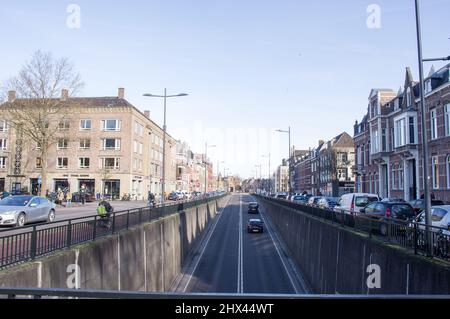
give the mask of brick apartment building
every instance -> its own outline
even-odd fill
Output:
[[[367,113],[360,123],[356,122],[354,128],[354,135],[356,158],[355,170],[357,191],[375,193],[383,197],[394,197],[409,200],[420,198],[423,193],[421,116],[420,105],[420,93],[419,84],[413,80],[411,70],[407,67],[405,75],[405,83],[397,93],[388,89],[375,89],[371,91]],[[433,68],[425,80],[425,92],[427,135],[429,143],[430,182],[431,190],[436,198],[446,201],[450,201],[450,102],[449,64],[436,72]]]
[[[163,152],[163,131],[150,117],[150,112],[142,112],[125,100],[125,89],[119,89],[117,97],[88,97],[76,98],[68,97],[68,92],[64,89],[60,98],[65,100],[69,111],[64,123],[60,123],[61,137],[57,144],[51,147],[47,163],[47,187],[50,192],[69,187],[71,192],[76,192],[84,185],[90,194],[103,193],[116,199],[128,193],[135,199],[145,199],[149,190],[160,197],[161,191]],[[6,121],[8,109],[17,106],[15,92],[9,92],[9,100],[0,106],[0,191],[22,190],[34,194],[38,193],[42,164],[42,159],[38,157],[37,145],[17,138],[15,132]],[[176,189],[176,140],[167,133],[166,140],[166,194]]]
[[[319,195],[336,197],[354,190],[354,182],[353,169],[355,157],[354,150],[354,142],[352,138],[349,134],[345,132],[326,142],[320,140],[318,147],[311,150],[300,157],[294,165],[296,172],[297,186],[295,191],[299,193],[306,192],[315,195]]]

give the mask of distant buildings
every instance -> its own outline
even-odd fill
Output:
[[[163,158],[163,130],[150,117],[150,111],[142,112],[125,100],[125,90],[120,88],[116,97],[94,97],[70,98],[66,89],[62,92],[61,97],[69,111],[59,129],[60,138],[50,149],[46,164],[39,156],[39,145],[18,137],[15,130],[8,125],[8,110],[19,105],[20,99],[16,99],[16,92],[9,92],[8,101],[0,106],[0,191],[22,191],[38,195],[43,164],[47,166],[47,189],[42,189],[42,193],[67,189],[75,193],[83,187],[92,194],[100,193],[119,200],[124,194],[130,194],[132,199],[146,199],[149,191],[160,197],[161,193]],[[175,190],[204,191],[205,179],[205,171],[208,171],[207,184],[208,191],[212,191],[215,185],[212,163],[201,154],[195,154],[184,144],[176,141],[171,135],[166,134],[166,178],[165,189],[166,195]]]
[[[354,179],[352,170],[355,158],[354,151],[354,143],[352,138],[349,134],[345,132],[326,142],[320,140],[318,147],[302,154],[294,162],[293,167],[295,174],[295,193],[301,193],[306,192],[311,194],[336,197],[354,190]]]

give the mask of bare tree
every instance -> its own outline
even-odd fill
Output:
[[[27,62],[16,76],[8,80],[4,86],[3,91],[16,91],[17,98],[4,104],[3,111],[10,127],[12,128],[17,139],[24,139],[35,144],[37,155],[42,160],[42,181],[41,190],[47,190],[47,165],[50,148],[62,138],[64,133],[64,124],[70,117],[71,110],[68,105],[67,98],[76,95],[83,86],[81,78],[67,58],[54,59],[51,53],[36,51],[32,56],[31,60]]]

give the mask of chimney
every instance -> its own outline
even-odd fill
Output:
[[[8,91],[8,102],[14,102],[16,98],[16,91]]]
[[[62,101],[66,101],[68,99],[69,95],[69,91],[66,89],[62,89],[61,94],[61,99]]]
[[[144,113],[145,116],[149,119],[150,119],[150,111],[148,110],[147,109]]]
[[[118,91],[118,98],[120,99],[124,99],[125,97],[125,89],[123,88],[119,88]]]

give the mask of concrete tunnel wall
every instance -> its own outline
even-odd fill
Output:
[[[312,288],[314,293],[327,294],[397,294],[401,295],[410,294],[450,294],[450,264],[415,255],[409,250],[387,244],[346,228],[320,220],[301,212],[261,198],[262,205],[292,253],[300,269]],[[368,276],[367,267],[374,264],[380,265],[381,283],[381,288],[369,289],[367,283]]]
[[[196,241],[207,225],[214,217],[217,211],[223,208],[229,197],[225,197],[196,207],[191,208],[160,220],[145,224],[106,238],[93,242],[74,247],[69,250],[62,251],[36,261],[23,264],[0,272],[0,286],[5,287],[30,288],[71,288],[109,290],[160,292],[169,291],[173,281],[182,268],[183,263]],[[74,265],[78,265],[78,282],[76,278]]]

